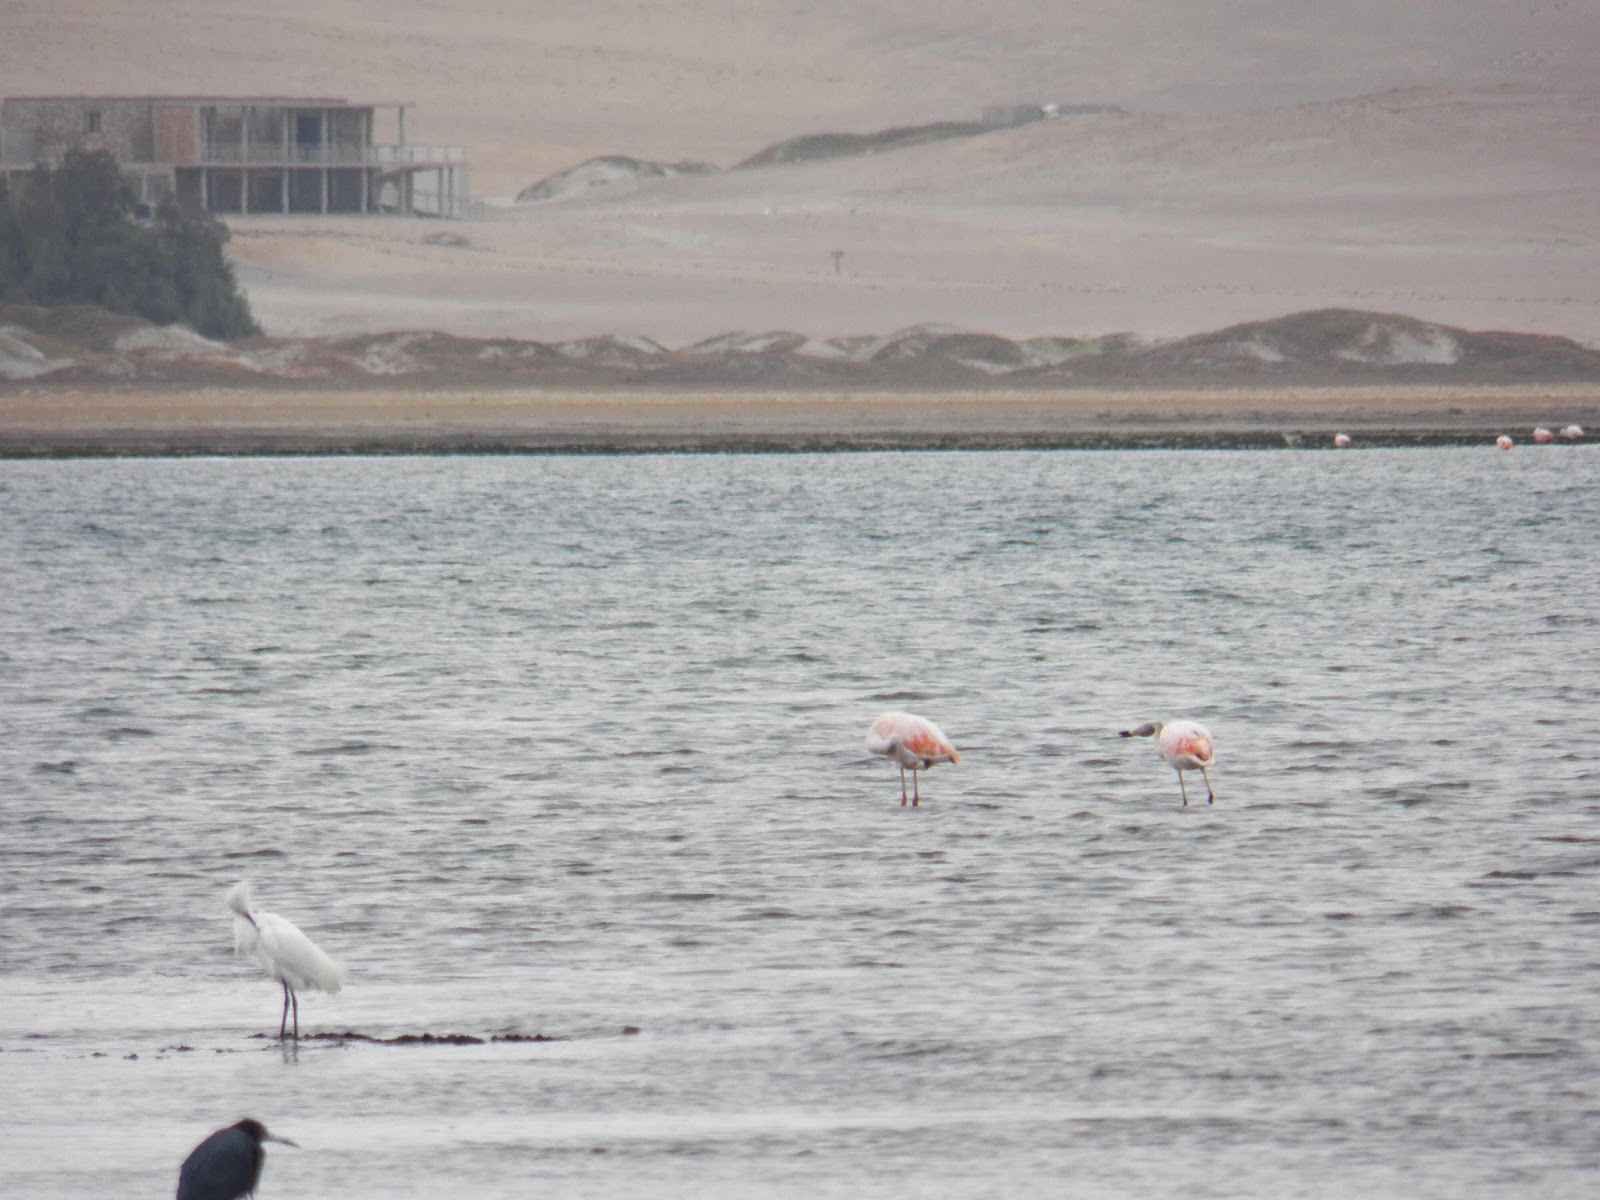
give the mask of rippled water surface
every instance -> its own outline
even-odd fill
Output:
[[[371,1197],[1580,1197],[1600,1187],[1600,455],[1593,447],[1489,450],[0,462],[0,1094],[0,1193],[15,1197],[170,1196],[182,1157],[208,1130],[252,1114],[303,1147],[271,1149],[261,1197]],[[304,994],[304,1032],[546,1034],[551,1041],[422,1046],[274,1040],[281,993],[253,962],[233,959],[224,892],[239,877],[351,968],[342,995]],[[964,755],[924,776],[922,808],[901,808],[896,769],[864,753],[866,724],[885,707],[934,717]],[[1175,774],[1118,728],[1179,714],[1207,722],[1217,737],[1216,806],[1181,808]]]

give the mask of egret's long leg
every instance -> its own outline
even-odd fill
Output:
[[[294,1038],[297,1043],[298,1040],[298,1000],[297,993],[291,988],[289,994],[293,1003],[293,1016]]]
[[[291,992],[286,982],[281,981],[283,988],[284,996],[283,1011],[280,1023],[280,1040],[285,1039],[289,1015]]]

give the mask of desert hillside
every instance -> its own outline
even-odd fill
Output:
[[[1550,335],[1459,329],[1397,315],[1341,309],[1316,310],[1170,340],[1148,341],[1121,334],[1101,337],[1045,336],[1017,340],[985,332],[927,324],[880,334],[821,339],[791,330],[725,334],[674,350],[650,339],[615,335],[558,341],[462,337],[435,331],[406,331],[310,338],[252,338],[230,343],[210,341],[183,327],[164,327],[90,306],[48,308],[0,304],[0,379],[41,393],[102,385],[126,390],[231,387],[241,390],[407,388],[644,389],[915,391],[922,388],[1026,392],[1102,389],[1324,386],[1352,388],[1435,386],[1481,388],[1600,384],[1600,351]]]
[[[710,173],[608,177],[598,186],[539,203],[494,205],[479,222],[235,222],[234,252],[257,313],[271,333],[302,335],[404,328],[544,339],[630,333],[677,346],[735,330],[789,328],[828,338],[935,322],[1020,336],[1125,332],[1165,338],[1316,307],[1368,308],[1472,327],[1531,330],[1600,344],[1600,145],[1600,95],[1507,87],[1470,91],[1419,89],[1215,114],[1128,113],[1073,117],[870,155]]]
[[[535,6],[500,0],[389,0],[381,5],[352,0],[269,6],[242,0],[143,0],[133,5],[84,0],[7,0],[0,18],[0,79],[7,94],[100,92],[318,95],[415,103],[410,134],[417,141],[463,143],[472,149],[483,194],[506,197],[540,176],[606,152],[651,159],[706,159],[725,166],[781,139],[814,131],[870,128],[974,116],[985,104],[1108,100],[1138,111],[1215,111],[1337,97],[1408,86],[1475,87],[1508,83],[1558,88],[1592,85],[1600,32],[1600,11],[1588,3],[1418,0],[1411,3],[1223,0],[1197,5],[1179,0],[1098,0],[1065,6],[1026,0],[865,0],[847,5],[751,4],[743,0],[546,0]]]
[[[339,0],[291,13],[228,0],[202,7],[157,0],[131,7],[18,0],[5,6],[0,72],[7,93],[138,92],[314,94],[411,103],[410,139],[464,144],[484,214],[471,222],[235,220],[234,259],[259,319],[276,336],[354,335],[404,329],[549,341],[627,334],[678,348],[729,332],[792,329],[825,339],[938,323],[1008,336],[1181,336],[1315,308],[1378,310],[1446,324],[1562,335],[1600,346],[1600,90],[1589,69],[1600,50],[1600,8],[1577,4],[1448,3],[1261,6],[1235,0],[1204,6],[1107,2],[1062,8],[1010,0],[872,0],[844,9],[737,5],[728,0],[540,4],[396,2],[379,7]],[[785,140],[975,120],[985,107],[1023,101],[1114,105],[1121,109],[849,157],[728,170]],[[614,164],[540,203],[513,202],[530,185],[597,158]],[[640,174],[615,161],[714,167]]]

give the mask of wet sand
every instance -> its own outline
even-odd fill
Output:
[[[1573,387],[1301,389],[899,393],[700,391],[299,391],[26,390],[0,398],[0,456],[364,453],[572,452],[1190,446],[1240,447],[1326,444],[1336,430],[1350,434],[1358,445],[1463,444],[1507,433],[1524,442],[1535,424],[1600,426],[1600,386]]]

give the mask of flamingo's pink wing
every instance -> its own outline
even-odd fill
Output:
[[[1175,749],[1177,753],[1189,756],[1201,762],[1209,763],[1213,756],[1213,743],[1211,737],[1201,732],[1191,732],[1180,735],[1176,740]]]
[[[903,742],[909,750],[923,758],[931,758],[948,755],[954,762],[958,757],[955,749],[934,731],[926,728],[919,728],[910,732]]]

